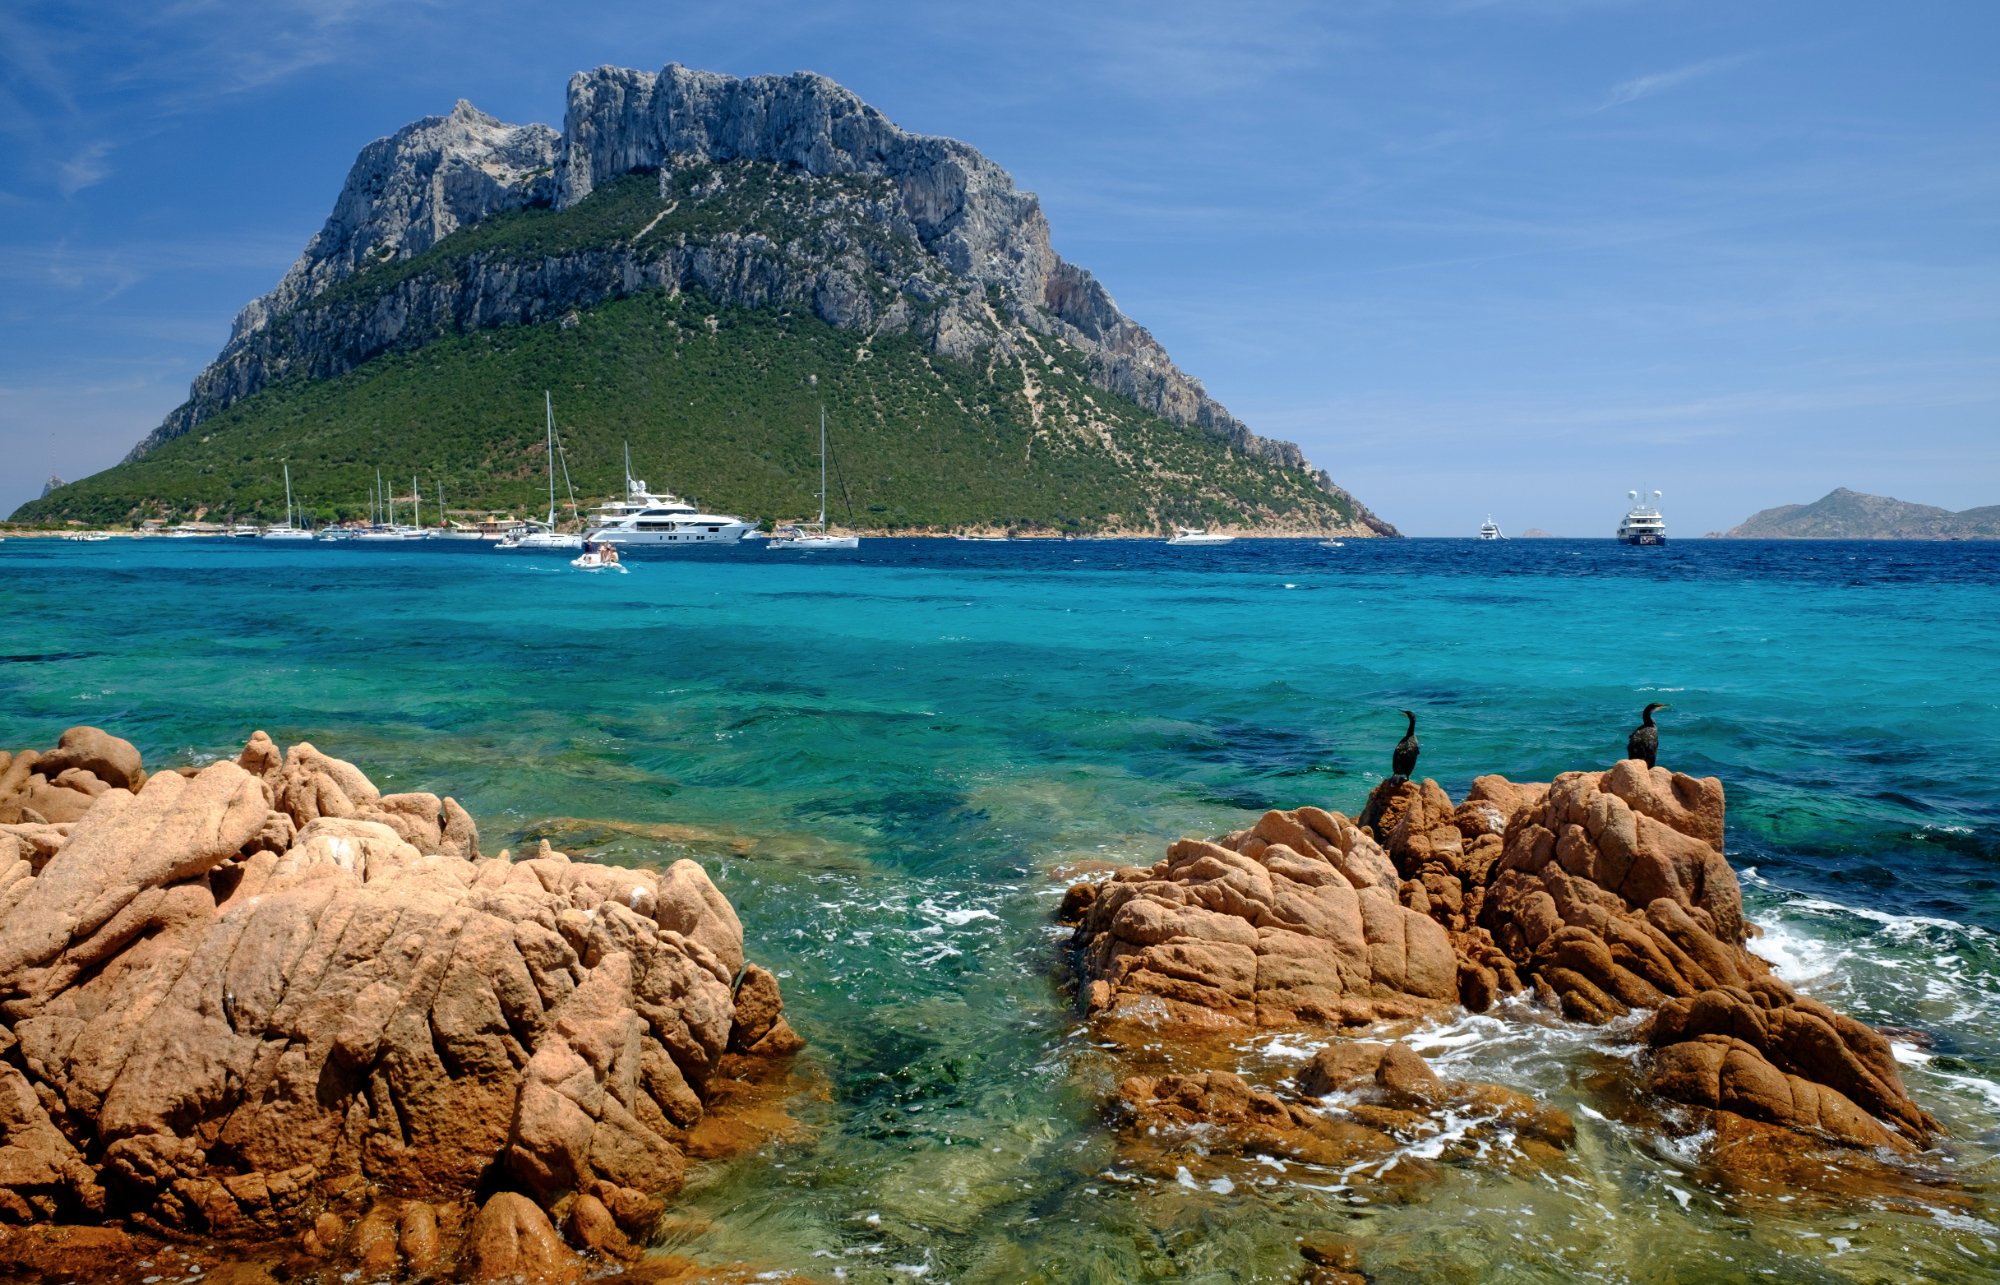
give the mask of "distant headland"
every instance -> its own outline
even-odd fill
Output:
[[[1842,487],[1809,504],[1782,505],[1760,511],[1720,536],[1724,538],[1798,539],[2000,539],[2000,504],[1957,511],[1858,492]]]

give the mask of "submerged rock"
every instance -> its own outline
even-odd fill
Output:
[[[0,825],[0,1222],[111,1222],[170,1235],[270,1239],[307,1225],[300,1252],[343,1255],[367,1269],[424,1271],[445,1258],[494,1278],[576,1279],[582,1270],[552,1229],[566,1224],[584,1248],[620,1257],[645,1237],[683,1181],[685,1140],[703,1120],[716,1082],[753,1060],[796,1050],[774,977],[745,963],[740,922],[699,865],[681,860],[664,872],[586,864],[546,848],[529,860],[479,859],[476,829],[455,802],[424,793],[383,796],[356,767],[301,744],[284,756],[259,732],[237,761],[144,777],[128,744],[91,729],[72,729],[55,752],[16,755],[5,776],[19,799],[39,763],[95,778],[89,805],[74,822]],[[322,1209],[360,1194],[374,1200],[355,1228]]]

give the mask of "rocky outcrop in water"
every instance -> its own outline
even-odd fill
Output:
[[[1722,784],[1624,760],[1608,771],[1568,773],[1544,787],[1482,777],[1456,809],[1433,781],[1377,788],[1382,835],[1404,882],[1404,899],[1451,930],[1459,960],[1461,998],[1476,1009],[1524,987],[1572,1019],[1600,1024],[1639,1009],[1654,1013],[1641,1034],[1653,1050],[1647,1088],[1661,1097],[1845,1144],[1915,1154],[1938,1135],[1938,1123],[1908,1098],[1888,1042],[1877,1032],[1793,991],[1750,951],[1737,880],[1722,851],[1725,803]]]
[[[1196,426],[1236,449],[1294,470],[1311,468],[1296,445],[1257,437],[1180,370],[1148,331],[1124,315],[1092,274],[1055,254],[1041,206],[997,165],[963,142],[908,133],[831,79],[808,73],[740,79],[671,65],[657,73],[604,67],[571,78],[563,130],[503,124],[462,102],[447,116],[425,118],[363,150],[324,226],[274,291],[244,308],[223,351],[195,382],[189,399],[127,456],[135,460],[245,397],[289,376],[329,379],[384,351],[406,351],[452,333],[503,324],[533,324],[645,289],[699,290],[721,304],[806,308],[833,325],[866,333],[915,333],[939,354],[966,361],[998,360],[1031,375],[1051,341],[1081,353],[1092,382],[1178,424]],[[501,214],[545,205],[570,210],[622,175],[660,171],[661,208],[719,196],[706,189],[669,196],[674,174],[712,170],[716,185],[744,181],[746,164],[828,184],[816,188],[805,234],[778,232],[739,212],[694,239],[631,236],[557,254],[479,254],[447,271],[407,274],[376,292],[336,290],[376,269],[407,263],[450,234]],[[1356,506],[1366,527],[1390,535],[1395,530]],[[1330,494],[1351,501],[1323,472],[1313,475]]]
[[[1395,870],[1380,847],[1343,817],[1313,807],[1268,813],[1253,828],[1211,841],[1184,839],[1171,846],[1165,860],[1148,869],[1122,869],[1097,889],[1080,925],[1087,1010],[1108,1020],[1162,1020],[1188,1026],[1282,1027],[1301,1023],[1356,1024],[1419,1013],[1456,994],[1454,964],[1446,934],[1429,918],[1398,903]]]
[[[382,794],[358,768],[301,743],[284,753],[259,732],[236,761],[146,775],[131,744],[93,728],[72,728],[53,751],[13,754],[0,772],[0,805],[20,818],[0,826],[0,1223],[117,1223],[163,1235],[268,1241],[294,1232],[307,1259],[337,1256],[370,1271],[427,1275],[449,1267],[477,1279],[581,1275],[572,1246],[616,1258],[643,1244],[684,1178],[684,1156],[723,1084],[797,1048],[773,976],[745,960],[742,930],[730,905],[690,860],[659,871],[591,865],[547,848],[527,859],[481,858],[475,825],[454,800],[424,793]]]
[[[1072,888],[1063,911],[1076,928],[1080,1002],[1099,1030],[1149,1068],[1174,1049],[1202,1066],[1127,1080],[1115,1109],[1141,1125],[1133,1137],[1195,1137],[1204,1126],[1247,1153],[1305,1156],[1335,1137],[1355,1143],[1351,1164],[1370,1157],[1367,1110],[1483,1101],[1490,1119],[1559,1146],[1559,1127],[1526,1128],[1502,1089],[1431,1085],[1414,1052],[1334,1042],[1294,1084],[1259,1090],[1218,1067],[1217,1038],[1259,1030],[1305,1030],[1327,1038],[1363,1024],[1392,1036],[1418,1018],[1460,1005],[1481,1012],[1516,994],[1572,1020],[1600,1025],[1645,1011],[1633,1034],[1649,1051],[1639,1088],[1690,1124],[1710,1123],[1735,1140],[1773,1133],[1878,1155],[1913,1156],[1938,1138],[1939,1124],[1908,1097],[1886,1038],[1790,988],[1750,951],[1737,880],[1723,853],[1723,786],[1628,760],[1606,771],[1568,773],[1545,785],[1482,776],[1457,805],[1431,780],[1384,783],[1370,796],[1360,825],[1316,807],[1266,814],[1254,828],[1212,841],[1180,840],[1161,863]],[[1377,1087],[1357,1101],[1336,1091],[1366,1074],[1335,1075],[1320,1063],[1366,1065]],[[1719,1164],[1763,1165],[1782,1147],[1732,1145]],[[1407,1140],[1409,1128],[1376,1131]]]

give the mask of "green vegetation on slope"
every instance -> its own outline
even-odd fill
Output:
[[[1168,522],[1332,527],[1353,517],[1307,475],[1235,453],[1197,429],[1179,427],[1087,382],[1081,356],[1052,343],[1037,360],[979,368],[934,356],[913,336],[859,336],[798,312],[717,308],[694,296],[654,290],[583,311],[573,324],[502,327],[441,339],[413,352],[386,354],[330,381],[287,380],[238,403],[139,460],[74,483],[18,511],[17,521],[123,523],[151,517],[277,520],[283,515],[282,464],[289,462],[296,494],[320,521],[364,516],[377,468],[403,497],[417,474],[429,509],[441,482],[451,509],[537,513],[546,506],[541,392],[551,390],[571,473],[585,503],[621,489],[621,443],[629,441],[637,474],[723,510],[771,520],[810,515],[815,503],[818,406],[826,406],[834,444],[833,518],[861,527],[895,530],[994,524],[1074,530],[1155,529]],[[559,216],[520,215],[509,223],[529,225]]]
[[[1057,341],[1015,329],[1008,358],[996,297],[981,303],[996,347],[976,365],[936,356],[916,334],[835,328],[804,309],[730,306],[661,286],[626,294],[625,280],[684,280],[690,257],[747,276],[748,304],[784,296],[777,282],[815,282],[827,269],[920,332],[945,296],[968,289],[919,246],[888,180],[863,176],[809,177],[764,163],[738,162],[624,176],[568,210],[530,209],[493,216],[402,262],[390,254],[314,297],[252,338],[269,370],[351,370],[322,380],[300,373],[222,409],[206,406],[197,428],[142,457],[21,508],[18,520],[110,524],[160,517],[273,521],[283,515],[282,464],[290,463],[296,492],[319,521],[365,516],[377,468],[400,497],[416,475],[429,502],[442,486],[453,511],[541,512],[547,502],[541,390],[552,391],[578,497],[588,502],[619,490],[623,441],[642,476],[721,509],[768,519],[809,515],[815,503],[817,411],[824,404],[835,428],[833,517],[860,527],[891,530],[997,525],[1073,530],[1156,529],[1168,523],[1333,528],[1353,520],[1352,506],[1298,473],[1174,424],[1090,383],[1089,358]],[[556,279],[603,301],[560,322],[450,332],[449,303]],[[368,327],[383,314],[411,319],[371,341]]]

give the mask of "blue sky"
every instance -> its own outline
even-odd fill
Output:
[[[1182,365],[1258,432],[1287,438],[1410,534],[1468,534],[1489,511],[1510,531],[1607,534],[1632,486],[1660,487],[1673,532],[1690,536],[1841,485],[1956,508],[2000,502],[2000,4],[1978,0],[1889,5],[1792,0],[1355,0],[1341,2],[774,3],[763,0],[570,6],[363,0],[11,1],[0,24],[0,514],[35,494],[50,471],[72,478],[112,464],[179,402],[243,303],[271,286],[321,223],[359,147],[462,96],[504,120],[560,123],[567,75],[603,63],[655,69],[670,61],[737,74],[814,69],[842,81],[908,129],[967,139],[1042,197],[1059,252],[1092,270]]]

